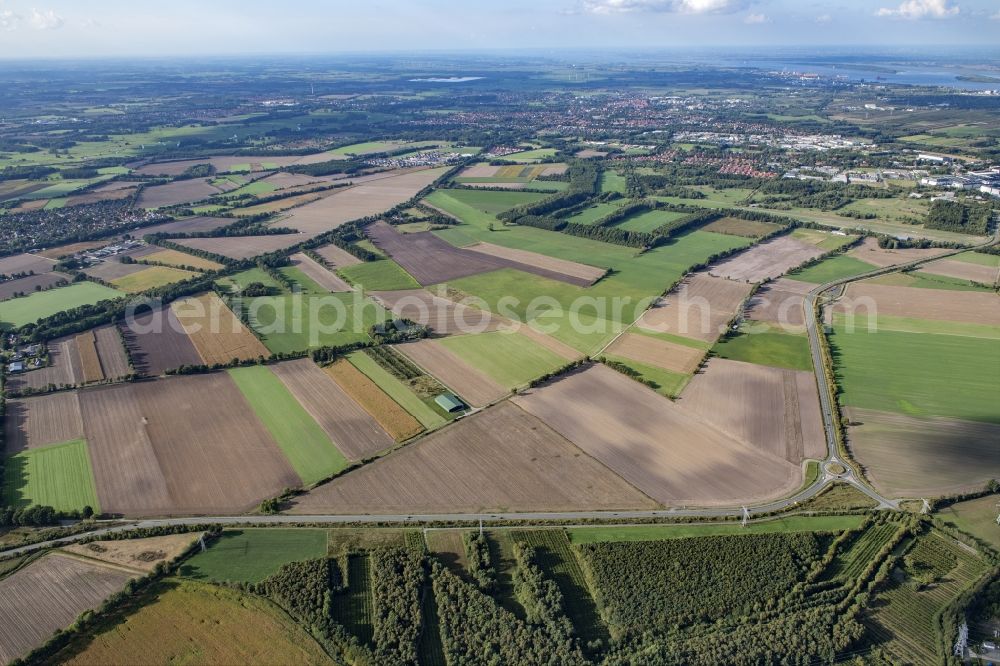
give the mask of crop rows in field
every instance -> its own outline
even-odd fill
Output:
[[[849,546],[835,557],[825,574],[826,579],[839,578],[849,581],[861,574],[874,557],[900,528],[892,522],[871,527],[853,538]]]

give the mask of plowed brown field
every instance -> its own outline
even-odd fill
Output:
[[[85,435],[77,393],[74,390],[47,395],[7,401],[5,422],[6,446],[5,452],[9,455],[28,449],[80,439]]]
[[[884,267],[906,263],[939,255],[948,252],[948,248],[920,248],[898,249],[881,249],[876,238],[865,238],[859,245],[848,251],[848,255],[878,267]]]
[[[122,323],[123,335],[137,371],[150,376],[158,376],[171,369],[175,369],[183,365],[199,365],[203,360],[169,306],[157,311],[136,317],[133,322]]]
[[[809,260],[823,255],[826,251],[815,246],[792,238],[786,235],[767,241],[735,255],[707,269],[710,275],[753,283],[780,276]]]
[[[82,378],[82,383],[89,383],[101,381],[105,379],[100,360],[93,331],[87,331],[76,336],[75,341],[81,362]]]
[[[843,298],[839,299],[834,306],[833,312],[852,312],[864,314],[873,314],[941,321],[964,322],[997,326],[1000,322],[1000,298],[994,292],[957,291],[938,289],[925,289],[878,284],[862,281],[849,284]],[[866,306],[873,303],[876,307],[869,310]]]
[[[751,286],[745,283],[702,274],[694,274],[686,279],[681,285],[641,316],[637,323],[640,328],[652,331],[670,333],[709,342],[716,341],[751,290]]]
[[[749,319],[781,325],[788,332],[800,332],[805,330],[805,315],[804,310],[805,296],[815,285],[785,278],[780,278],[761,287],[750,300],[748,310]]]
[[[108,379],[116,379],[126,376],[131,372],[118,329],[114,325],[110,324],[93,329],[96,346],[104,376]]]
[[[348,252],[333,244],[329,244],[318,248],[314,251],[336,268],[345,267],[362,263],[361,260]]]
[[[648,365],[684,374],[690,374],[696,370],[705,352],[695,348],[653,338],[646,335],[626,333],[616,340],[606,351],[610,354],[621,356]]]
[[[300,270],[323,288],[331,292],[347,292],[352,290],[350,285],[337,275],[326,268],[307,255],[302,253],[298,253],[291,256],[292,265]]]
[[[425,339],[393,347],[401,352],[417,365],[436,378],[475,407],[483,406],[503,397],[509,391],[479,371],[465,363],[456,355],[433,340]]]

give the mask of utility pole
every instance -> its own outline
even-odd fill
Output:
[[[743,506],[742,509],[743,514],[742,517],[741,526],[745,528],[748,524],[750,519],[750,513],[746,506]]]
[[[921,514],[926,515],[931,513],[931,508],[929,503],[927,499],[922,499],[922,505]]]
[[[959,629],[959,633],[954,648],[954,655],[960,658],[964,657],[968,643],[968,626],[966,621],[963,622]]]

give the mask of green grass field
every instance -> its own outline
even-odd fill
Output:
[[[205,551],[197,554],[188,560],[179,570],[182,576],[201,580],[243,582],[258,582],[276,572],[282,565],[292,562],[325,557],[327,550],[327,532],[320,529],[268,528],[254,529],[228,530]]]
[[[876,270],[875,266],[866,262],[844,255],[839,255],[826,259],[815,265],[789,273],[789,277],[795,280],[815,284],[823,284],[836,280],[852,277]]]
[[[962,419],[1000,423],[1000,405],[996,402],[997,370],[1000,365],[1000,347],[993,340],[951,335],[889,331],[847,333],[843,324],[834,326],[834,333],[829,337],[835,360],[839,382],[842,388],[841,404],[918,416],[948,416]]]
[[[403,408],[417,419],[426,428],[431,429],[444,424],[447,420],[438,413],[398,379],[386,370],[363,351],[357,351],[348,355],[348,359],[354,366],[368,377]]]
[[[316,422],[295,399],[280,380],[264,365],[229,370],[229,374],[246,399],[284,453],[292,466],[307,486],[344,469],[347,465],[347,460]]]
[[[327,294],[321,297],[307,295],[288,295],[259,297],[250,301],[250,321],[267,348],[274,353],[301,351],[322,346],[334,346],[369,340],[368,330],[374,323],[385,320],[385,310],[369,298],[355,302],[356,294],[351,293],[338,294]]]
[[[1000,255],[988,254],[980,252],[968,251],[952,256],[951,259],[968,263],[986,266],[994,268],[1000,268]]]
[[[508,210],[518,205],[535,202],[548,196],[540,193],[509,191],[497,191],[470,189],[447,190],[447,196],[479,211],[492,215]]]
[[[196,276],[196,273],[180,269],[163,266],[152,266],[135,273],[110,281],[117,288],[130,294],[140,293],[153,288],[182,281]]]
[[[522,162],[537,161],[551,157],[555,155],[557,151],[551,148],[539,148],[541,149],[528,150],[495,158],[502,161],[515,162]]]
[[[601,193],[616,192],[624,194],[626,190],[626,179],[618,173],[613,171],[604,171],[601,175],[600,189]]]
[[[567,361],[523,335],[496,332],[472,335],[450,336],[442,339],[438,342],[471,365],[507,388],[514,388],[527,384],[530,380],[564,365]]]
[[[17,328],[55,314],[83,305],[94,304],[100,301],[114,299],[125,296],[123,292],[88,281],[84,281],[63,287],[35,293],[25,297],[13,299],[0,303],[0,330],[7,328]]]
[[[623,357],[607,354],[601,355],[608,360],[620,363],[639,373],[642,380],[654,382],[656,386],[650,388],[667,397],[674,398],[680,394],[690,380],[691,376],[648,365]]]
[[[990,544],[1000,551],[1000,527],[997,523],[997,517],[1000,512],[998,505],[1000,501],[1000,495],[992,494],[975,499],[960,502],[941,509],[937,514],[940,519]]]
[[[392,259],[383,259],[339,268],[337,272],[351,284],[360,285],[367,290],[378,291],[387,291],[419,288],[417,281]]]
[[[567,222],[578,224],[591,224],[615,211],[621,206],[621,202],[608,202],[593,205],[569,217],[565,218]]]
[[[808,340],[805,334],[792,334],[760,323],[756,323],[748,327],[744,327],[741,334],[717,343],[713,349],[714,354],[722,358],[775,367],[808,371],[812,369],[811,359]]]
[[[1000,339],[1000,326],[971,323],[920,319],[882,315],[873,318],[864,314],[844,313],[834,313],[834,323],[845,326],[853,325],[856,331],[880,330],[962,336],[996,340]]]
[[[279,272],[292,282],[296,286],[300,293],[314,295],[325,295],[331,293],[322,287],[298,268],[292,267],[279,268]]]
[[[738,523],[728,523],[693,525],[678,524],[672,525],[632,527],[614,527],[572,528],[567,530],[572,544],[632,541],[652,541],[665,539],[737,534],[783,533],[815,531],[826,532],[837,532],[859,528],[865,517],[857,515],[811,517],[797,516],[751,523],[745,528]]]
[[[4,460],[4,474],[3,503],[8,506],[23,507],[31,505],[48,505],[60,511],[79,510],[88,505],[96,512],[100,512],[93,473],[85,440],[76,440],[23,451]]]
[[[275,290],[284,291],[284,287],[261,269],[259,268],[254,268],[249,270],[228,276],[217,281],[217,284],[225,286],[228,288],[236,287],[241,290],[252,283],[258,282]]]
[[[653,210],[631,216],[614,226],[618,228],[639,232],[649,233],[666,224],[686,216],[687,214],[660,210]]]

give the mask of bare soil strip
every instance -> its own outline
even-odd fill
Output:
[[[131,372],[118,329],[112,323],[92,330],[93,332],[103,374],[108,379],[118,379],[126,376]]]
[[[8,401],[6,407],[5,425],[6,455],[12,455],[28,449],[80,439],[85,435],[77,392],[68,391],[41,396]]]
[[[514,401],[651,497],[668,505],[712,506],[761,501],[786,495],[795,490],[802,481],[801,468],[784,460],[761,451],[718,430],[679,406],[629,378],[602,365],[595,365],[569,374],[551,383],[516,396]]]
[[[508,391],[481,372],[465,363],[456,355],[433,340],[426,339],[395,346],[394,348],[408,357],[412,361],[454,391],[473,406],[480,407],[502,398]]]
[[[159,376],[167,370],[174,369],[184,365],[196,365],[202,362],[201,356],[177,319],[172,309],[168,306],[155,312],[139,316],[127,324],[122,324],[122,332],[137,371],[150,376]]]
[[[270,368],[303,407],[316,421],[345,457],[353,461],[362,460],[393,446],[394,441],[371,415],[367,412],[328,375],[308,358],[274,364]]]
[[[101,505],[107,511],[131,516],[244,512],[256,506],[262,499],[279,494],[285,487],[297,487],[302,483],[275,442],[226,373],[213,373],[83,390],[79,397]]]
[[[184,246],[235,259],[246,259],[262,254],[286,248],[306,240],[306,236],[300,233],[292,234],[235,237],[227,238],[207,238],[179,239],[175,242]]]
[[[688,277],[680,286],[643,314],[637,322],[637,326],[650,331],[668,333],[710,342],[716,341],[751,291],[751,286],[745,283],[703,274],[695,274]]]
[[[535,418],[510,403],[505,402],[452,425],[390,455],[321,486],[296,499],[292,513],[404,513],[577,510],[581,507],[615,510],[654,508],[652,501]]]
[[[136,263],[132,264],[127,264],[123,263],[117,258],[111,258],[102,262],[87,268],[83,271],[88,275],[101,280],[109,281],[114,280],[134,274],[148,269],[148,266]]]
[[[782,236],[752,247],[707,269],[710,275],[753,283],[780,276],[809,260],[823,255],[826,251],[813,245],[799,241],[788,236]]]
[[[101,604],[105,599],[121,589],[133,575],[120,569],[86,561],[67,555],[52,553],[41,558],[0,581],[0,661],[8,663],[45,643],[55,631],[69,627],[80,614]]]
[[[920,248],[898,249],[881,249],[876,238],[865,238],[859,245],[848,251],[847,255],[881,268],[911,262],[936,256],[951,251],[946,248]]]
[[[469,250],[550,271],[587,281],[591,284],[606,274],[607,269],[594,267],[576,262],[560,259],[531,251],[508,248],[490,243],[481,242],[462,248]]]
[[[230,363],[233,359],[252,360],[261,357],[269,357],[270,353],[260,340],[237,318],[223,301],[213,292],[195,298],[171,302],[171,309],[186,332],[206,365]]]
[[[833,312],[867,315],[893,316],[941,321],[964,322],[1000,326],[1000,299],[994,292],[957,291],[938,289],[925,289],[877,284],[866,281],[850,283],[845,291],[845,296],[835,303]]]
[[[362,263],[361,260],[348,252],[333,244],[329,244],[316,249],[315,252],[336,268],[345,267]]]
[[[785,278],[780,278],[762,286],[749,301],[747,315],[752,320],[782,325],[785,331],[794,332],[805,331],[805,296],[815,285]]]
[[[923,266],[921,272],[967,280],[989,285],[994,285],[1000,282],[1000,270],[989,266],[981,265],[950,259],[942,259]]]
[[[671,371],[686,374],[694,373],[706,352],[695,348],[657,339],[642,334],[625,333],[616,340],[606,351],[610,354],[621,356],[645,364]]]
[[[51,272],[57,261],[38,255],[25,253],[8,257],[0,258],[0,275],[11,275],[19,273],[28,273],[33,272],[37,274]]]
[[[138,199],[137,206],[141,208],[157,208],[198,201],[219,193],[221,190],[210,183],[211,178],[181,180],[161,185],[156,185],[144,188]]]
[[[327,374],[347,393],[372,416],[387,433],[397,441],[401,441],[411,438],[423,430],[423,426],[383,391],[370,379],[345,359],[341,359],[324,369]]]
[[[292,265],[300,270],[306,275],[322,287],[331,292],[348,292],[352,290],[351,286],[345,281],[337,275],[323,266],[307,255],[302,253],[298,253],[291,256]]]
[[[895,497],[930,497],[979,490],[991,479],[1000,477],[1000,458],[996,454],[996,444],[1000,439],[1000,425],[943,418],[922,418],[864,409],[847,408],[847,416],[854,425],[848,427],[848,439],[851,451],[863,467],[876,488]]]
[[[682,394],[678,404],[736,438],[746,441],[764,451],[796,464],[807,458],[821,459],[825,457],[826,445],[820,414],[818,390],[812,373],[788,370],[717,358],[712,358],[703,372],[696,374]]]
[[[6,300],[14,297],[19,294],[26,296],[30,295],[38,289],[45,289],[53,286],[61,280],[69,282],[72,278],[67,275],[53,271],[47,273],[39,274],[19,279],[0,282],[0,301]]]

